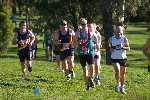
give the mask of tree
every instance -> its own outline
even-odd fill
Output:
[[[106,55],[106,64],[111,64],[111,60],[110,56],[111,54],[110,49],[108,45],[108,41],[110,37],[111,37],[113,32],[113,28],[112,23],[113,25],[112,20],[112,5],[111,7],[112,0],[102,0],[102,3],[100,4],[102,4],[101,6],[102,8],[103,24],[103,28],[104,30],[105,41]],[[106,5],[104,6],[102,6],[102,5]]]
[[[8,47],[11,40],[11,39],[13,32],[12,24],[10,18],[10,5],[9,7],[10,3],[9,0],[2,1],[2,0],[0,2],[0,55],[4,52],[6,52]]]

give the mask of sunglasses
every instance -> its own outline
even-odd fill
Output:
[[[82,24],[80,25],[85,26],[87,24]]]
[[[66,26],[68,24],[61,24],[62,26]]]

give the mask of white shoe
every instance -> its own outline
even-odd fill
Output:
[[[50,58],[49,56],[48,61],[52,61],[51,56]]]
[[[101,85],[100,80],[97,80],[95,83],[96,86],[100,86]]]
[[[118,84],[115,88],[116,93],[117,92],[118,92],[122,91],[119,89],[121,89],[119,85]]]
[[[21,79],[25,80],[26,78],[27,80],[27,75],[23,74],[21,77]]]
[[[120,92],[123,94],[127,94],[124,87],[120,87]]]

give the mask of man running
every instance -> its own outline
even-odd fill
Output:
[[[116,84],[116,91],[118,92],[122,92],[120,93],[126,94],[124,86],[125,79],[126,67],[127,58],[126,51],[129,50],[130,50],[130,49],[129,45],[128,40],[123,33],[123,27],[119,25],[120,26],[116,26],[116,28],[114,36],[112,36],[109,40],[109,45],[111,49],[111,54],[112,64],[114,68],[115,72]]]
[[[89,90],[90,87],[94,87],[93,79],[92,79],[94,74],[94,70],[93,67],[94,69],[93,63],[94,65],[94,43],[92,39],[93,33],[91,32],[89,32],[88,23],[87,25],[87,20],[83,18],[81,20],[81,29],[77,31],[76,36],[76,40],[77,38],[76,42],[78,46],[79,57],[81,66],[82,66],[83,72],[83,76],[85,81],[86,89],[87,90]]]
[[[92,24],[88,24],[90,25],[88,26],[90,34],[93,34],[92,39],[94,43],[94,70],[95,74],[94,72],[94,77],[93,77],[95,85],[98,86],[100,85],[100,74],[99,76],[101,67],[100,65],[100,61],[101,57],[100,53],[101,43],[101,37],[100,33],[96,30],[96,24],[94,23],[90,23]]]
[[[32,70],[32,60],[30,55],[31,49],[32,44],[34,43],[35,37],[33,33],[29,30],[28,31],[26,23],[25,21],[21,21],[19,25],[20,27],[20,28],[15,34],[13,38],[13,42],[14,46],[16,44],[18,44],[18,55],[21,63],[22,71],[22,78],[25,79],[26,77],[26,70],[28,69],[29,72],[33,71]]]
[[[65,72],[65,74],[68,80],[72,79],[75,75],[73,70],[74,66],[74,50],[73,43],[75,35],[74,31],[68,27],[68,25],[67,21],[63,20],[62,20],[60,24],[59,29],[55,34],[56,34],[55,37],[59,44],[61,44],[61,51],[60,49],[61,53],[60,58],[61,59],[63,68]]]
[[[52,32],[50,28],[48,28],[46,32],[44,34],[44,41],[45,53],[48,60],[49,61],[53,61],[53,56],[52,43]]]

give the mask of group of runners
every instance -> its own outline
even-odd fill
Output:
[[[88,90],[95,87],[96,86],[100,86],[100,79],[101,79],[100,75],[101,67],[100,63],[101,57],[101,49],[102,45],[101,40],[102,42],[102,37],[98,31],[96,30],[97,26],[95,23],[88,23],[88,22],[85,18],[81,18],[80,20],[80,24],[78,29],[75,33],[74,30],[69,27],[67,21],[63,20],[60,22],[59,29],[53,33],[52,32],[50,36],[45,35],[44,40],[44,44],[46,51],[47,58],[49,61],[53,61],[53,55],[54,53],[56,57],[56,61],[58,65],[58,68],[62,68],[60,69],[63,70],[64,74],[68,80],[75,78],[74,65],[75,65],[74,60],[75,55],[75,51],[77,52],[83,72],[83,79],[85,82],[85,89]],[[126,94],[124,87],[124,83],[126,67],[127,56],[126,55],[126,50],[130,50],[128,40],[125,36],[123,32],[123,26],[119,25],[116,25],[114,34],[109,40],[109,45],[111,53],[112,64],[114,68],[115,72],[116,84],[116,91],[119,92]],[[21,63],[22,69],[22,78],[25,79],[27,70],[30,72],[32,71],[32,59],[33,49],[32,47],[35,41],[35,36],[31,31],[27,29],[26,23],[25,21],[21,21],[19,25],[20,29],[15,33],[13,40],[13,44],[18,44],[18,55]],[[51,29],[48,29],[46,34],[51,32]]]

